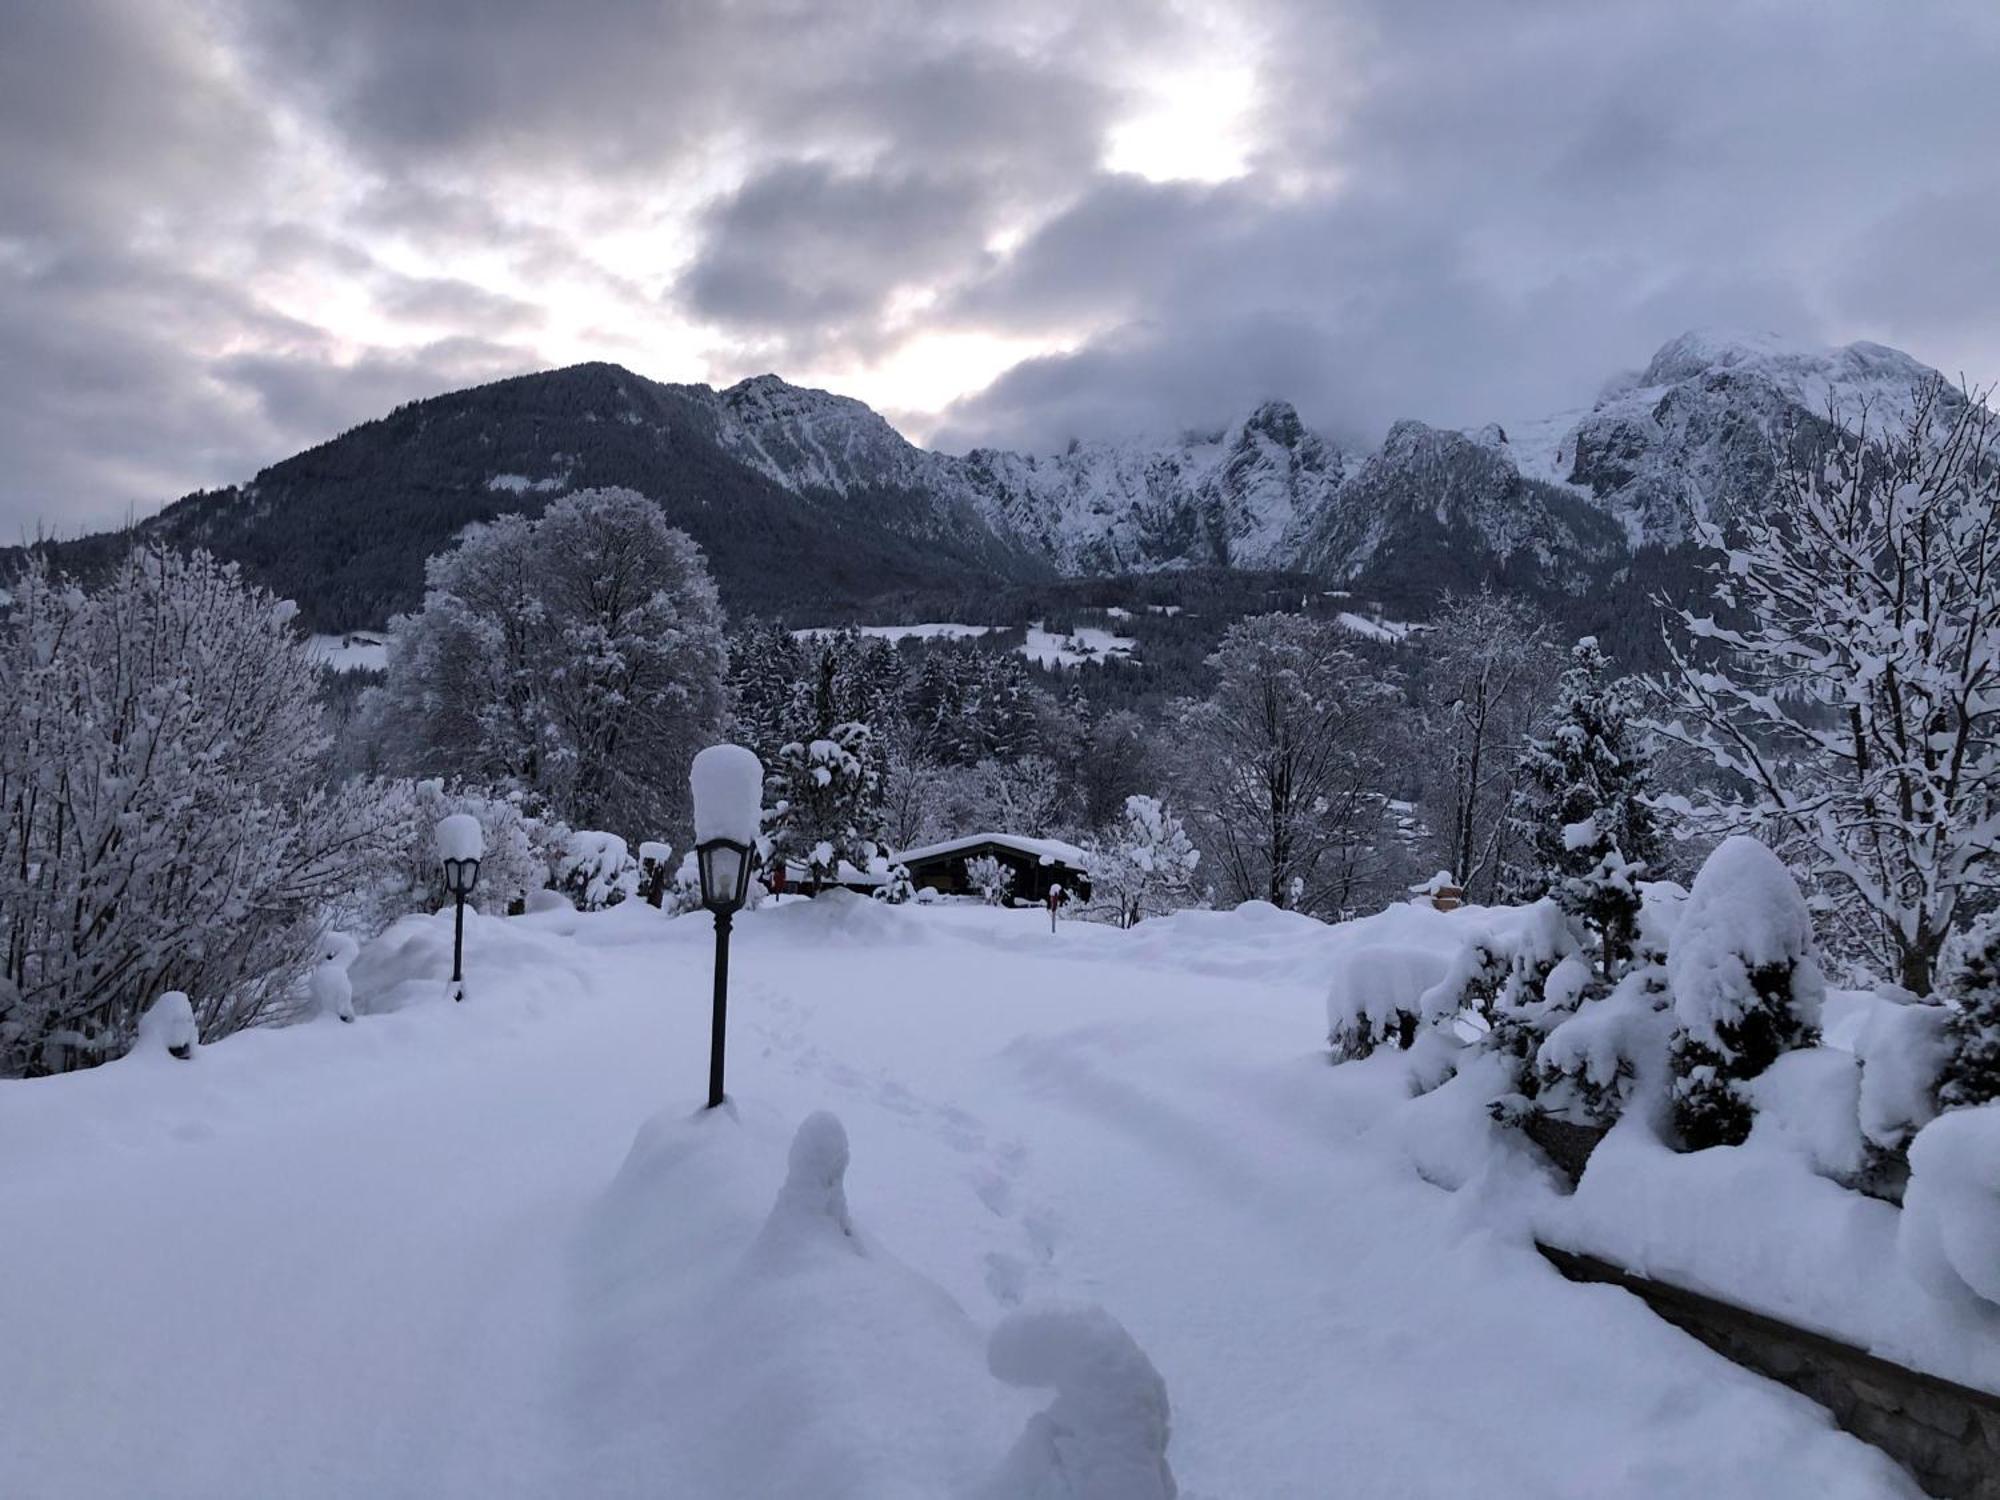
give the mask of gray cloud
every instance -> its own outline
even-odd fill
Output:
[[[1976,380],[2000,375],[2000,304],[1988,263],[2000,216],[1991,142],[2000,136],[2000,13],[1977,0],[1894,7],[1676,0],[1609,6],[1574,0],[1244,0],[1209,8],[1157,0],[983,0],[942,9],[912,0],[574,0],[264,0],[247,5],[16,4],[0,64],[0,527],[100,521],[201,484],[225,482],[411,397],[595,351],[673,379],[765,366],[866,367],[930,331],[1060,341],[1070,353],[1027,360],[922,421],[952,446],[1220,425],[1260,398],[1282,395],[1343,440],[1367,444],[1398,415],[1469,424],[1586,402],[1605,376],[1691,324],[1755,325],[1811,339],[1879,338]],[[1245,172],[1226,183],[1150,182],[1104,169],[1111,132],[1150,87],[1224,53],[1253,70]],[[544,290],[588,294],[559,319]],[[652,265],[630,247],[650,234],[662,249]],[[655,367],[664,330],[681,365]]]

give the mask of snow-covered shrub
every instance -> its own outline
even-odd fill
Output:
[[[1742,1142],[1750,1131],[1754,1104],[1742,1085],[1760,1074],[1783,1052],[1815,1043],[1823,988],[1809,914],[1794,880],[1770,850],[1753,838],[1735,835],[1718,846],[1697,875],[1671,944],[1667,965],[1676,1025],[1670,1051],[1675,1124],[1689,1149]]]
[[[199,1029],[192,1004],[184,992],[170,991],[160,995],[139,1019],[134,1046],[134,1052],[162,1052],[178,1060],[190,1060],[199,1041]]]
[[[877,887],[873,893],[874,898],[889,904],[903,904],[914,899],[916,890],[906,866],[898,864],[886,868],[884,883]]]
[[[657,908],[663,906],[666,892],[672,881],[674,870],[671,845],[657,841],[643,841],[639,847],[639,897]]]
[[[1946,990],[1957,1008],[1946,1026],[1945,1053],[1938,1080],[1937,1101],[1946,1110],[1987,1104],[2000,1099],[2000,912],[1991,912],[1976,920],[1957,945]]]
[[[662,908],[671,915],[679,915],[703,909],[698,855],[691,849],[683,858],[667,885],[663,897]],[[752,881],[753,899],[758,888],[757,882]]]
[[[1105,837],[1092,843],[1089,852],[1093,905],[1106,906],[1116,924],[1127,929],[1148,915],[1160,915],[1198,903],[1195,875],[1201,856],[1182,822],[1155,797],[1135,794],[1125,800],[1121,820]]]
[[[327,917],[367,883],[394,845],[399,826],[393,798],[370,780],[327,785],[328,740],[317,695],[320,672],[292,622],[293,609],[210,556],[137,548],[93,589],[58,577],[37,561],[8,583],[13,600],[0,624],[0,970],[11,988],[0,1022],[0,1075],[61,1071],[120,1054],[133,1038],[144,998],[169,990],[189,993],[201,1032],[212,1041],[298,1004],[313,944]]]
[[[1993,1165],[2000,1160],[2000,1102],[1946,1111],[1918,1132],[1909,1149],[1911,1177],[1905,1194],[1899,1232],[1899,1249],[1911,1273],[1937,1296],[1962,1300],[1968,1293],[1988,1303],[2000,1304],[2000,1178]]]
[[[1687,893],[1672,882],[1642,882],[1630,964],[1607,993],[1586,993],[1572,1014],[1556,1019],[1535,1054],[1536,1100],[1543,1111],[1592,1126],[1608,1127],[1624,1112],[1643,1076],[1660,1076],[1672,1034],[1671,997],[1665,965],[1669,940]]]
[[[569,834],[563,858],[557,869],[557,884],[579,911],[597,911],[619,904],[639,890],[639,864],[630,856],[625,840],[617,835],[595,830],[578,830]]]
[[[1478,1051],[1496,1055],[1511,1086],[1490,1104],[1491,1115],[1503,1123],[1516,1123],[1535,1111],[1540,1082],[1536,1061],[1544,1040],[1579,1004],[1593,977],[1570,919],[1552,898],[1544,898],[1527,908],[1504,948],[1495,951],[1496,965],[1504,959],[1505,972],[1482,1015],[1488,1028],[1475,1044]]]
[[[1453,975],[1453,958],[1435,945],[1372,943],[1345,947],[1336,954],[1327,996],[1329,1046],[1335,1062],[1364,1058],[1388,1042],[1407,1050],[1425,1016],[1425,998],[1449,988]]]
[[[318,1014],[351,1023],[355,1018],[348,967],[359,954],[358,944],[345,933],[331,931],[324,935],[317,950],[316,965],[309,976],[308,986]]]
[[[1859,1121],[1863,1134],[1876,1152],[1900,1153],[1911,1137],[1938,1113],[1939,1076],[1948,1059],[1948,1030],[1954,1015],[1947,1006],[1881,997],[1869,1010],[1853,1046],[1861,1067]]]
[[[380,863],[366,888],[334,914],[342,925],[365,936],[381,931],[396,919],[415,911],[436,910],[450,903],[436,849],[435,827],[451,814],[467,814],[478,820],[483,844],[477,884],[467,903],[478,911],[499,915],[526,908],[530,898],[551,885],[569,846],[570,830],[558,820],[530,817],[522,811],[520,795],[498,795],[476,788],[448,788],[441,779],[398,784],[393,790],[397,837],[393,852]]]
[[[1006,899],[1014,883],[1014,871],[992,855],[983,855],[966,862],[966,879],[988,905],[999,905]]]

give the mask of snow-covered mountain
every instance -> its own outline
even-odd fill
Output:
[[[1493,424],[1462,432],[1399,421],[1372,455],[1355,455],[1306,427],[1290,404],[1269,400],[1226,431],[1175,440],[1077,443],[1058,455],[1029,455],[984,448],[957,458],[916,449],[864,404],[760,376],[715,397],[740,430],[725,437],[777,482],[799,491],[922,490],[944,504],[969,506],[1001,539],[1074,575],[1207,564],[1304,569],[1345,581],[1391,559],[1473,577],[1497,563],[1560,581],[1634,546],[1681,541],[1692,517],[1727,519],[1771,492],[1776,447],[1794,428],[1823,433],[1829,418],[1882,435],[1906,426],[1915,393],[1936,374],[1904,353],[1867,342],[1820,350],[1766,336],[1690,332],[1662,346],[1643,371],[1615,377],[1592,407],[1506,428]]]
[[[759,611],[858,602],[897,591],[961,587],[978,581],[1216,566],[1307,570],[1340,585],[1362,580],[1416,595],[1490,579],[1562,590],[1589,590],[1634,547],[1680,541],[1694,515],[1727,519],[1771,493],[1775,444],[1794,428],[1824,434],[1828,415],[1878,434],[1901,427],[1931,371],[1905,354],[1871,343],[1821,350],[1758,337],[1688,333],[1661,348],[1642,371],[1613,379],[1590,409],[1461,432],[1399,421],[1374,453],[1347,452],[1281,400],[1267,400],[1225,429],[1171,439],[1076,442],[1062,453],[1033,455],[988,448],[953,456],[916,447],[863,402],[762,375],[726,388],[660,384],[609,364],[580,365],[417,402],[264,471],[252,484],[177,501],[145,529],[240,559],[254,576],[298,600],[316,630],[366,629],[417,600],[423,560],[466,524],[589,486],[625,485],[652,496],[703,545],[731,606]]]

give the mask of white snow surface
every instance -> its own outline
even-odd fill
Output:
[[[1018,649],[1020,653],[1046,667],[1078,665],[1103,662],[1115,658],[1130,658],[1137,647],[1136,639],[1119,635],[1100,627],[1080,626],[1067,634],[1047,630],[1039,620],[1027,627],[1025,640]]]
[[[314,660],[337,671],[369,670],[376,671],[387,670],[387,645],[381,634],[369,632],[354,632],[343,635],[314,634],[307,638],[308,651]]]
[[[136,1059],[77,1075],[0,1085],[0,1202],[6,1205],[0,1300],[0,1470],[7,1493],[39,1497],[654,1497],[840,1500],[1058,1495],[1113,1500],[1242,1496],[1698,1497],[1810,1493],[1820,1500],[1916,1495],[1896,1469],[1806,1401],[1732,1366],[1619,1292],[1565,1282],[1529,1243],[1536,1218],[1587,1228],[1515,1139],[1485,1118],[1482,1065],[1413,1098],[1410,1053],[1327,1067],[1320,998],[1343,948],[1478,930],[1482,914],[1402,908],[1338,928],[1259,904],[1147,920],[1129,931],[976,905],[888,906],[854,898],[778,904],[738,917],[732,969],[729,1105],[704,1114],[712,924],[629,901],[600,913],[466,914],[467,1002],[449,1003],[450,914],[404,918],[350,965],[357,1023],[252,1031],[203,1048],[195,1065]],[[1810,1306],[1883,1302],[1881,1261],[1851,1275],[1840,1234],[1886,1250],[1895,1211],[1811,1177],[1775,1146],[1650,1163],[1623,1221],[1668,1236],[1705,1229],[1783,1272]],[[1129,1478],[1117,1488],[1003,1488],[1062,1451]],[[2000,1333],[1957,1315],[1961,1376],[2000,1377]],[[1731,1167],[1752,1179],[1691,1208],[1660,1193],[1661,1174],[1715,1178]],[[1610,1159],[1645,1151],[1643,1131],[1619,1129]],[[1939,1157],[1919,1139],[1919,1183]]]
[[[697,844],[720,838],[747,845],[756,841],[762,805],[764,768],[753,751],[740,745],[725,744],[706,747],[695,755],[690,771]]]

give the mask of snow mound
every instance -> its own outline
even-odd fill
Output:
[[[726,744],[707,747],[695,755],[689,775],[694,804],[697,844],[722,837],[747,846],[756,840],[761,812],[764,768],[754,753],[743,746]]]
[[[1717,1029],[1736,1025],[1742,1018],[1745,998],[1753,993],[1752,971],[1778,966],[1794,967],[1790,1002],[1801,1023],[1816,1026],[1824,987],[1815,959],[1811,916],[1792,876],[1770,850],[1754,838],[1740,835],[1725,839],[1702,865],[1679,917],[1666,963],[1677,1017],[1688,1032],[1703,1043],[1728,1051]]]
[[[1012,1385],[1055,1388],[1056,1399],[1030,1422],[983,1492],[984,1500],[1173,1500],[1179,1491],[1165,1458],[1171,1426],[1166,1383],[1127,1331],[1103,1309],[1093,1306],[1047,1306],[1013,1312],[994,1329],[988,1345],[988,1365],[994,1376]]]
[[[1993,1165],[2000,1160],[2000,1103],[1947,1112],[1919,1131],[1910,1148],[1911,1175],[1904,1202],[1898,1248],[1910,1273],[1937,1297],[1963,1302],[1969,1295],[2000,1306],[2000,1180]]]
[[[355,1017],[348,967],[359,954],[359,946],[351,936],[340,932],[329,932],[321,941],[315,966],[308,977],[308,987],[318,1014],[350,1023]]]
[[[198,1028],[189,997],[181,991],[169,991],[161,994],[140,1018],[135,1041],[130,1055],[151,1057],[165,1055],[184,1060],[192,1057],[199,1040]]]
[[[573,1413],[587,1434],[586,1465],[561,1492],[639,1497],[673,1493],[719,1500],[928,1500],[972,1492],[1015,1423],[980,1359],[980,1334],[950,1295],[869,1240],[849,1216],[843,1184],[849,1155],[846,1131],[833,1114],[815,1112],[786,1140],[779,1122],[753,1105],[657,1118],[644,1127],[585,1234],[578,1283],[585,1336],[576,1352]],[[785,1179],[766,1213],[757,1212],[756,1183],[769,1184],[783,1159]]]
[[[796,944],[835,944],[841,946],[919,945],[928,941],[928,930],[902,906],[876,901],[844,889],[830,889],[809,900],[784,902],[759,915],[759,925],[782,935],[785,942]]]
[[[1862,1130],[1869,1140],[1888,1149],[1900,1146],[1936,1115],[1935,1085],[1946,1056],[1946,1024],[1952,1012],[1945,1006],[1919,1003],[1903,1004],[1881,997],[1865,1011],[1854,1048],[1861,1064],[1859,1115]]]

